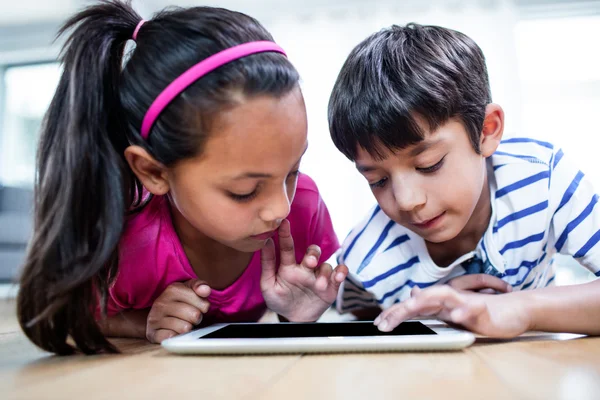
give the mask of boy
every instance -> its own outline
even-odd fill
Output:
[[[339,261],[349,267],[351,273],[338,294],[337,307],[340,312],[376,307],[385,309],[374,321],[381,331],[390,331],[402,321],[416,316],[431,315],[488,336],[513,337],[528,330],[565,331],[600,335],[600,281],[574,286],[550,287],[554,278],[553,253],[570,254],[596,275],[600,276],[600,207],[596,205],[598,199],[588,179],[552,144],[527,138],[513,138],[502,141],[504,118],[503,108],[492,102],[484,56],[475,42],[462,33],[440,27],[411,24],[404,27],[395,26],[372,35],[356,47],[345,62],[333,90],[329,105],[329,121],[332,138],[337,148],[349,158],[368,181],[379,205],[349,235],[343,245]],[[513,289],[497,295],[469,292],[440,284],[469,274],[484,274],[501,279]]]

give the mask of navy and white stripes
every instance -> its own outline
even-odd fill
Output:
[[[492,265],[502,278],[517,290],[532,289],[552,284],[555,276],[552,256],[557,252],[571,255],[596,275],[600,277],[600,208],[597,195],[587,177],[573,165],[563,151],[546,142],[527,138],[512,138],[503,141],[494,155],[488,159],[490,190],[492,202],[492,221],[475,251],[461,257],[448,267],[440,268],[430,259],[423,239],[389,219],[378,206],[350,233],[343,244],[339,259],[350,268],[350,275],[339,294],[336,305],[340,312],[377,305],[385,308],[408,297],[413,286],[423,288],[446,281],[466,273],[461,263],[477,256]]]

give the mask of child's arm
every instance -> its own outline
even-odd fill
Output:
[[[98,321],[98,324],[103,334],[107,337],[145,338],[146,338],[146,331],[147,319],[150,309],[144,309],[140,310],[128,310],[107,318]]]
[[[165,290],[154,302],[150,309],[136,310],[128,310],[99,321],[98,323],[104,335],[110,337],[146,338],[153,343],[159,343],[166,339],[181,333],[189,332],[193,327],[201,322],[204,313],[208,311],[209,303],[206,299],[210,293],[210,288],[197,279],[193,279],[184,283],[176,282],[168,286]]]
[[[515,293],[523,296],[521,300],[528,311],[531,319],[531,329],[536,330],[558,332],[569,332],[593,335],[600,335],[600,279],[589,283],[576,285],[551,287],[525,292]]]
[[[490,295],[458,291],[447,285],[435,286],[424,290],[414,289],[410,299],[395,305],[384,311],[375,321],[380,330],[389,331],[405,320],[419,316],[430,316],[461,325],[474,332],[488,336],[508,338],[516,336],[529,330],[537,330],[553,332],[567,332],[594,335],[600,335],[600,280],[585,284],[559,287],[553,287],[496,295]]]

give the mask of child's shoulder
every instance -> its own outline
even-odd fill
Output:
[[[299,173],[295,195],[291,207],[292,208],[290,212],[302,210],[313,213],[319,206],[322,201],[316,184],[307,174]]]
[[[492,156],[493,166],[512,164],[534,164],[543,165],[549,167],[556,152],[556,146],[549,142],[527,137],[513,137],[501,141],[496,151]]]
[[[177,258],[179,254],[175,245],[178,239],[172,224],[168,200],[163,196],[154,196],[147,204],[127,218],[122,235],[119,242],[119,262],[120,268],[130,268],[137,269],[140,262],[146,264],[146,268],[151,269],[160,264],[160,259],[171,256]]]
[[[121,243],[129,243],[133,241],[142,241],[156,237],[156,234],[160,228],[162,218],[168,211],[168,205],[164,196],[152,196],[146,203],[138,209],[131,212],[126,219],[122,237]]]
[[[298,177],[297,186],[297,190],[296,188],[297,193],[301,192],[304,194],[314,194],[318,195],[319,193],[317,185],[311,177],[303,173],[299,173]]]

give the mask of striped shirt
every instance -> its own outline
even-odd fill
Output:
[[[487,159],[492,215],[487,229],[474,251],[464,254],[447,267],[441,268],[433,262],[428,252],[424,239],[388,218],[377,205],[350,233],[344,242],[337,261],[346,264],[351,272],[343,284],[336,301],[337,311],[346,312],[361,308],[377,306],[386,308],[409,297],[413,286],[422,288],[443,283],[457,276],[480,272],[494,275],[511,284],[514,290],[534,289],[552,284],[555,274],[552,256],[557,253],[570,255],[600,277],[600,210],[598,197],[589,179],[558,149],[550,143],[528,138],[511,138],[501,142],[496,152]]]

